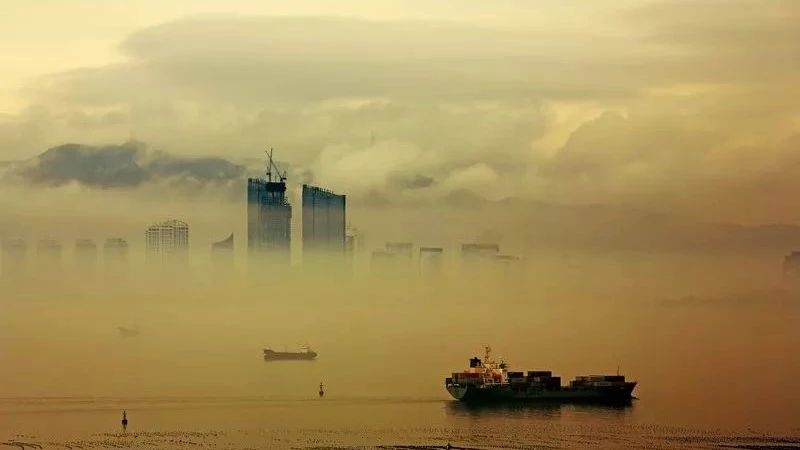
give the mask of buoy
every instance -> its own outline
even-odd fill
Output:
[[[126,411],[124,409],[121,422],[123,426],[123,427],[127,426],[128,422]]]
[[[324,392],[323,383],[321,382],[319,386],[319,397],[323,397],[324,396]]]

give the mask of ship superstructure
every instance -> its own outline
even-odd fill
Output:
[[[445,378],[445,385],[448,391],[455,399],[466,402],[519,401],[604,402],[622,402],[632,400],[632,393],[637,383],[633,381],[627,381],[623,375],[594,375],[578,376],[567,385],[562,385],[560,376],[554,376],[550,370],[539,370],[524,372],[508,371],[508,364],[504,361],[496,362],[491,357],[491,348],[486,346],[484,359],[474,357],[469,360],[469,368],[461,372],[454,372],[451,377]]]

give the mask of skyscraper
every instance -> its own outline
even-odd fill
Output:
[[[78,239],[75,241],[74,256],[74,263],[79,270],[94,270],[97,262],[97,247],[94,241],[90,239]]]
[[[462,269],[467,277],[486,276],[493,273],[494,263],[496,257],[499,253],[499,245],[495,243],[466,243],[461,245],[461,263]]]
[[[392,254],[397,255],[400,259],[404,259],[410,262],[413,257],[413,243],[409,242],[387,242],[385,246],[386,250]]]
[[[291,206],[286,197],[286,173],[280,174],[272,158],[272,154],[270,150],[266,179],[258,178],[248,178],[247,202],[248,206],[247,215],[248,250],[251,256],[263,256],[275,261],[288,263],[290,259],[291,229]],[[273,181],[273,167],[277,173],[277,181]]]
[[[109,238],[105,240],[103,248],[103,263],[106,271],[112,273],[120,273],[126,269],[128,257],[128,243],[125,239],[119,238]]]
[[[443,248],[439,247],[420,247],[419,252],[419,257],[420,275],[434,277],[441,275],[443,263]]]
[[[302,194],[303,248],[304,254],[315,252],[342,253],[345,248],[346,196],[336,194],[323,188],[302,184]]]
[[[225,239],[211,244],[212,262],[217,265],[228,264],[233,263],[234,257],[234,233],[232,233]]]
[[[145,233],[147,256],[148,262],[159,261],[163,262],[170,261],[188,261],[189,239],[189,231],[187,223],[177,220],[172,219],[154,224],[147,228]]]
[[[37,263],[39,275],[45,277],[56,275],[61,272],[62,252],[62,247],[59,241],[52,239],[42,239],[37,242]]]
[[[2,241],[2,260],[0,263],[3,277],[16,277],[25,273],[27,264],[27,253],[28,247],[27,242],[23,239],[7,239]]]

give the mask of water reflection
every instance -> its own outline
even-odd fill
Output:
[[[633,411],[634,403],[629,400],[624,402],[608,403],[586,403],[570,404],[554,402],[538,403],[501,403],[473,404],[454,401],[445,402],[445,412],[449,417],[474,419],[499,418],[507,419],[512,418],[523,419],[559,420],[565,416],[593,416],[599,418],[613,419],[626,417]]]

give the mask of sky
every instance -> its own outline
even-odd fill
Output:
[[[797,102],[800,46],[800,5],[792,1],[622,1],[588,2],[468,1],[220,2],[18,1],[10,0],[0,14],[0,144],[6,211],[15,210],[13,197],[78,199],[123,198],[153,203],[153,184],[181,185],[187,197],[208,183],[233,184],[245,174],[258,173],[264,148],[275,147],[279,160],[291,169],[290,183],[313,182],[347,194],[357,202],[442,202],[465,193],[492,201],[511,198],[551,204],[606,205],[701,221],[753,224],[800,222],[796,200],[800,185],[795,175],[800,159],[800,107]],[[117,174],[143,171],[135,184]],[[84,150],[68,152],[57,146],[79,143]],[[170,170],[152,161],[172,161]],[[237,191],[219,197],[236,198]]]

